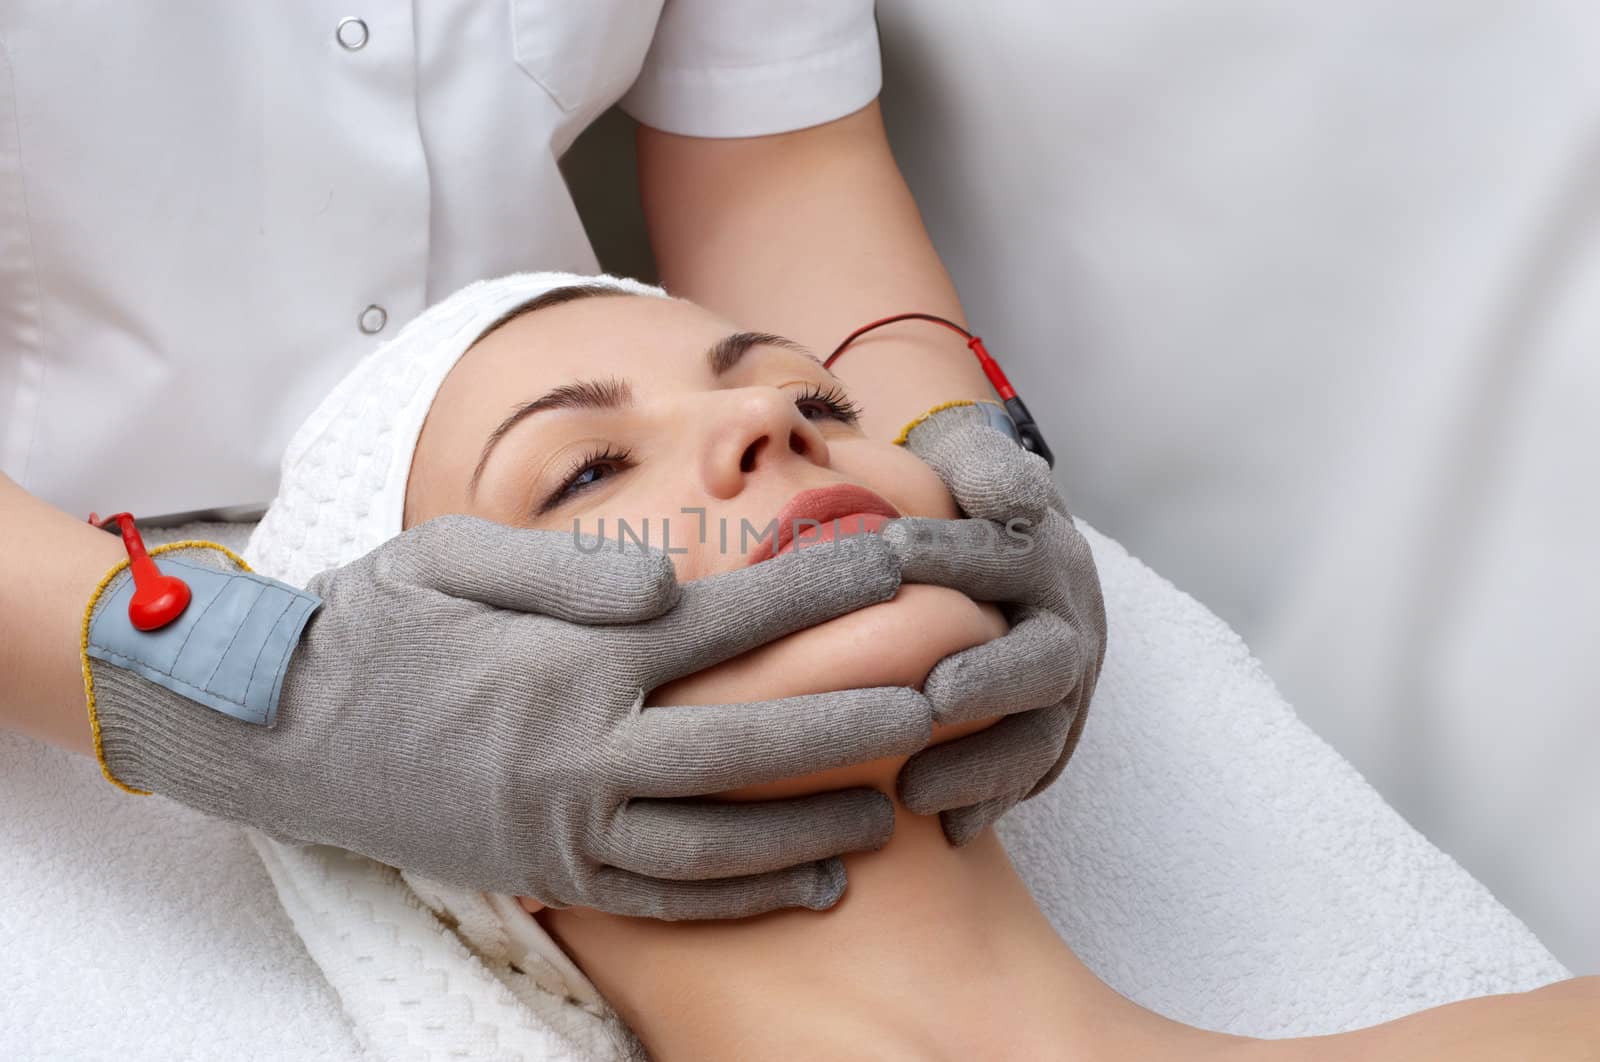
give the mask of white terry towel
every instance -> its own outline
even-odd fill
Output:
[[[1523,990],[1569,976],[1523,926],[1463,870],[1413,831],[1329,748],[1303,727],[1226,625],[1104,538],[1088,531],[1103,576],[1112,641],[1081,748],[1057,784],[1001,821],[1000,835],[1056,927],[1092,969],[1135,1001],[1185,1021],[1242,1034],[1284,1036],[1343,1031],[1468,996]],[[485,902],[458,902],[459,931],[448,929],[393,870],[331,850],[257,845],[273,877],[256,868],[243,832],[158,798],[131,798],[105,784],[94,764],[17,738],[0,744],[0,1058],[350,1059],[362,1041],[376,1060],[442,1057],[461,1047],[471,1059],[611,1058],[617,1053],[598,1019],[510,970],[519,950]],[[148,538],[222,538],[211,528]],[[534,959],[519,964],[559,986]],[[274,883],[289,917],[274,909]]]
[[[1246,1035],[1280,1037],[1346,1031],[1466,997],[1525,990],[1571,976],[1523,925],[1462,868],[1407,825],[1351,767],[1298,720],[1227,625],[1108,540],[1087,528],[1102,575],[1111,630],[1106,664],[1079,750],[1058,783],[1002,820],[998,831],[1023,876],[1065,941],[1106,983],[1144,1006],[1191,1024]],[[616,1058],[608,1032],[577,1003],[558,1004],[508,968],[520,952],[503,927],[530,918],[512,910],[505,922],[474,926],[477,954],[428,912],[400,875],[332,849],[287,850],[261,843],[290,914],[376,1057],[442,1057],[452,1045],[497,1046],[510,1058]],[[441,890],[454,913],[484,910],[453,890]],[[554,987],[552,971],[524,958],[520,964]]]
[[[1208,1028],[1265,1036],[1314,1034],[1359,1027],[1464,997],[1531,988],[1568,975],[1526,928],[1460,867],[1410,828],[1342,759],[1301,724],[1227,626],[1104,538],[1090,531],[1107,598],[1111,643],[1089,726],[1073,762],[1056,786],[1003,820],[1001,832],[1017,864],[1064,939],[1111,986],[1156,1011]],[[362,859],[326,849],[288,849],[263,841],[261,849],[296,926],[376,1055],[406,1057],[468,1046],[473,1054],[564,1058],[610,1057],[603,1005],[530,920],[503,899],[413,882]],[[300,430],[286,455],[281,493],[246,549],[263,572],[298,583],[398,533],[412,448],[439,381],[479,333],[508,309],[551,287],[591,278],[539,273],[479,283],[427,312],[357,368]],[[639,295],[661,292],[627,283]]]
[[[1133,1000],[1183,1021],[1245,1035],[1284,1036],[1344,1031],[1469,996],[1529,989],[1569,975],[1511,913],[1398,817],[1350,767],[1299,722],[1228,627],[1107,540],[1088,530],[1106,591],[1111,643],[1089,726],[1070,767],[1053,787],[1000,822],[1001,837],[1057,929],[1091,968]],[[156,798],[132,799],[104,785],[94,767],[10,738],[0,744],[0,946],[0,1054],[8,1057],[249,1058],[348,1057],[355,1048],[331,1000],[330,985],[357,1038],[375,1058],[609,1058],[617,1051],[599,1016],[565,997],[584,994],[581,980],[539,958],[533,922],[481,896],[415,883],[373,862],[328,849],[257,844],[304,949],[295,945],[260,873],[240,861],[239,832]],[[297,437],[287,459],[297,502],[275,508],[245,551],[262,570],[298,582],[373,545],[375,501],[389,498],[402,451],[406,462],[422,415],[385,386],[430,398],[444,370],[427,358],[345,385],[330,401],[355,405],[354,415],[333,416],[327,403]],[[549,278],[494,282],[453,299],[395,337],[432,356],[467,343],[497,300],[515,302]],[[326,564],[302,551],[325,549]]]
[[[92,758],[67,754],[18,735],[0,733],[0,1058],[8,1062],[55,1060],[303,1062],[307,1059],[346,1060],[360,1057],[360,1046],[338,1000],[280,905],[273,883],[242,829],[159,797],[132,797],[107,783]],[[147,544],[198,537],[241,549],[251,525],[211,525],[145,531]]]

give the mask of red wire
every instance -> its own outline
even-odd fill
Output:
[[[902,313],[873,321],[857,329],[846,337],[823,362],[824,367],[831,367],[832,363],[859,337],[873,330],[889,324],[911,319],[922,320],[942,325],[969,340],[974,338],[970,332],[948,319],[925,313]]]
[[[906,320],[920,320],[941,325],[963,336],[979,362],[986,376],[1002,401],[1008,401],[1016,396],[1015,390],[998,364],[987,351],[980,338],[954,322],[939,316],[917,312],[909,312],[882,318],[864,325],[848,335],[823,362],[824,368],[829,368],[853,342],[863,335],[882,326]]]

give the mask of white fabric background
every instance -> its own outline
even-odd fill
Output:
[[[1073,507],[1238,628],[1308,723],[1352,761],[1408,819],[1485,883],[1576,973],[1600,972],[1600,919],[1592,902],[1600,869],[1600,772],[1592,767],[1600,736],[1600,565],[1593,540],[1600,511],[1600,285],[1600,6],[1551,0],[1512,6],[1477,0],[1282,5],[1246,0],[1210,4],[885,0],[878,7],[891,138],[971,317],[1045,426]]]

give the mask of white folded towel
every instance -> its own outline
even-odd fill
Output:
[[[107,784],[93,759],[61,752],[17,735],[0,735],[0,1060],[115,1060],[122,1062],[350,1060],[361,1055],[351,1024],[279,902],[272,882],[242,830],[159,797],[133,797]],[[144,534],[148,544],[198,537],[242,548],[250,525],[195,525]]]
[[[1058,784],[1003,822],[1002,833],[1020,868],[1065,939],[1113,988],[1173,1018],[1232,1032],[1280,1036],[1358,1027],[1464,996],[1531,987],[1565,975],[1529,932],[1464,871],[1409,828],[1335,753],[1300,724],[1227,626],[1102,537],[1092,535],[1108,603],[1110,650],[1082,745]],[[606,1057],[605,1008],[532,920],[501,899],[425,884],[420,893],[462,929],[448,940],[402,877],[328,850],[284,850],[262,841],[264,854],[305,943],[380,1056],[448,1047],[470,1031],[475,1048],[525,1041],[534,1057]],[[531,273],[471,285],[426,312],[353,370],[297,433],[285,456],[279,496],[252,537],[246,553],[266,574],[300,583],[319,570],[354,559],[400,531],[405,487],[418,430],[442,378],[480,333],[509,309],[552,287],[589,278]],[[577,1001],[552,1009],[540,986]],[[663,294],[628,282],[639,294]]]
[[[1109,622],[1109,651],[1080,748],[1056,785],[999,824],[1008,851],[1059,933],[1105,982],[1145,1006],[1194,1025],[1261,1037],[1312,1035],[1361,1027],[1462,998],[1528,989],[1570,976],[1527,928],[1466,871],[1407,824],[1351,766],[1301,722],[1228,625],[1110,541],[1086,528],[1102,576]]]
[[[1238,638],[1219,619],[1088,527],[1105,590],[1111,635],[1105,667],[1080,748],[1057,784],[1001,821],[1005,846],[1055,927],[1081,958],[1112,987],[1148,1008],[1192,1024],[1239,1034],[1277,1037],[1355,1029],[1463,998],[1528,989],[1570,976],[1523,925],[1466,872],[1407,825],[1346,762],[1298,721]],[[586,989],[527,953],[537,924],[513,905],[423,883],[420,897],[399,874],[332,849],[285,849],[264,840],[261,848],[293,920],[377,1058],[428,1057],[468,1043],[475,1057],[614,1059],[618,1044],[594,1009],[560,997]],[[451,930],[426,908],[446,908],[461,931]]]
[[[1227,626],[1104,538],[1089,531],[1104,582],[1112,640],[1082,747],[1059,783],[1000,822],[1005,845],[1058,930],[1090,967],[1128,997],[1180,1020],[1242,1034],[1280,1036],[1338,1032],[1473,995],[1524,990],[1570,976],[1520,923],[1454,862],[1417,835],[1330,749],[1301,725]],[[352,1057],[355,1048],[330,994],[374,1059],[440,1058],[466,1044],[473,1059],[615,1058],[614,1040],[591,1012],[561,1001],[559,973],[521,955],[529,946],[499,935],[516,922],[478,898],[457,898],[458,932],[426,908],[440,899],[424,885],[420,894],[391,870],[334,850],[261,848],[272,882],[253,867],[239,831],[157,798],[131,798],[105,784],[94,765],[16,738],[0,741],[0,996],[0,1056],[136,1059]],[[150,538],[219,536],[210,528]],[[291,918],[271,908],[273,883]]]
[[[1081,746],[1057,785],[1002,820],[999,832],[1062,937],[1114,988],[1161,1013],[1201,1026],[1250,1035],[1305,1035],[1359,1027],[1467,996],[1527,989],[1568,976],[1528,930],[1460,867],[1421,838],[1334,752],[1301,725],[1227,626],[1108,541],[1086,528],[1100,567],[1111,630],[1106,664]],[[534,923],[505,900],[405,879],[388,868],[334,849],[285,847],[253,837],[296,930],[335,992],[359,1039],[377,1058],[608,1058],[618,1051],[605,1008]],[[298,432],[286,453],[281,494],[253,535],[245,554],[265,574],[298,583],[397,534],[410,455],[433,392],[460,353],[502,312],[557,284],[590,279],[540,273],[475,284],[424,314],[354,370]],[[220,986],[274,978],[233,964],[188,934],[132,934],[117,921],[98,920],[143,949],[78,942],[94,969],[52,961],[87,918],[36,872],[15,884],[0,877],[0,936],[9,964],[0,1005],[0,1048],[15,1021],[46,1013],[30,1027],[34,1046],[67,1038],[84,983],[128,981],[126,997],[168,1001],[174,991],[143,973],[155,955],[171,970],[190,958]],[[91,819],[74,825],[91,854],[54,869],[88,890],[163,861],[159,798],[144,804],[147,826],[115,834]],[[22,815],[0,833],[0,865],[10,866],[51,843]],[[157,914],[169,925],[191,893],[181,876],[168,875]],[[149,1043],[129,1006],[123,1046]],[[307,1027],[325,1035],[324,1012],[311,1002]],[[173,1034],[170,1020],[143,1029],[156,1040]],[[325,1000],[326,986],[308,986],[308,999]],[[113,991],[98,1013],[117,1013]]]

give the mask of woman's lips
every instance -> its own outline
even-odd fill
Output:
[[[902,515],[893,505],[872,491],[849,483],[801,491],[784,505],[775,518],[775,534],[763,537],[751,553],[749,563],[753,564],[787,552],[857,534],[879,532],[890,521]]]

